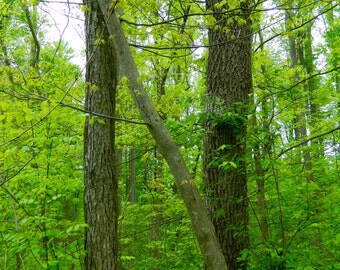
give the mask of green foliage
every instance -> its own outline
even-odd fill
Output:
[[[228,111],[221,115],[221,113],[216,114],[212,114],[210,117],[212,118],[212,125],[217,129],[221,129],[226,128],[230,129],[236,134],[243,130],[245,125],[246,125],[246,121],[245,117],[237,113],[236,113]]]
[[[228,171],[237,170],[240,161],[248,164],[249,201],[251,248],[243,252],[240,259],[249,261],[249,269],[277,269],[284,265],[288,269],[339,269],[339,185],[339,130],[328,133],[339,125],[339,20],[331,10],[325,13],[327,28],[322,30],[323,44],[312,43],[313,55],[303,55],[309,61],[314,60],[314,73],[310,74],[303,61],[293,68],[288,55],[288,38],[293,38],[299,46],[306,47],[308,42],[304,34],[311,26],[315,34],[319,25],[308,23],[316,13],[328,9],[332,1],[312,2],[292,1],[290,18],[283,22],[284,10],[262,12],[267,6],[259,7],[259,11],[251,15],[255,30],[263,30],[254,35],[253,71],[254,85],[254,107],[226,109],[222,102],[211,115],[203,115],[205,83],[206,51],[196,49],[196,45],[206,43],[206,28],[216,26],[217,20],[213,15],[205,16],[204,6],[194,1],[119,1],[117,5],[129,41],[135,45],[134,54],[143,81],[159,113],[181,151],[197,185],[203,190],[202,169],[203,122],[210,118],[216,129],[228,127],[237,134],[247,124],[247,158],[241,161],[226,157],[230,145],[219,145],[213,165]],[[0,202],[0,269],[82,269],[83,257],[83,192],[83,128],[84,114],[70,107],[81,108],[84,97],[84,85],[79,79],[80,69],[69,62],[72,52],[65,44],[49,44],[40,31],[41,47],[39,69],[29,67],[29,52],[31,48],[31,34],[20,5],[0,3],[0,44],[3,49],[0,55]],[[120,234],[122,269],[200,269],[203,263],[184,205],[178,196],[173,177],[159,154],[146,126],[117,122],[116,144],[122,155],[119,164],[121,201]],[[129,84],[123,76],[118,89],[117,116],[141,122],[141,118],[129,94]],[[136,148],[135,171],[137,202],[129,203],[126,192],[131,172],[129,150]],[[260,225],[262,210],[259,201],[259,185],[264,182],[265,211],[269,230],[269,239],[264,239],[264,231]],[[313,181],[307,181],[308,172],[304,158],[307,152],[311,157]],[[221,1],[217,7],[228,4],[230,9],[238,9],[241,1]],[[295,132],[305,125],[308,133],[295,137]],[[312,90],[308,90],[311,75],[314,78]],[[93,117],[94,121],[105,123],[102,118]],[[272,40],[272,33],[283,33]],[[229,17],[230,26],[234,20]]]
[[[0,209],[2,222],[0,228],[0,265],[6,269],[68,269],[80,266],[84,257],[83,242],[82,197],[82,117],[80,113],[61,107],[59,103],[75,105],[82,99],[81,83],[74,84],[73,80],[80,75],[79,68],[70,63],[71,50],[62,44],[46,44],[41,49],[39,71],[27,66],[30,37],[21,18],[22,12],[14,8],[10,12],[11,16],[2,27],[1,45],[6,55],[2,55],[0,69],[0,109],[1,113],[0,130],[0,194],[1,200]]]
[[[191,229],[190,223],[184,206],[180,199],[176,196],[171,196],[163,194],[163,198],[168,197],[162,205],[149,203],[145,204],[132,204],[128,203],[123,205],[123,214],[120,222],[121,230],[120,235],[122,265],[124,269],[150,269],[150,266],[161,269],[197,269],[201,267],[202,260],[197,243]],[[150,193],[143,196],[143,200],[153,200],[157,194]],[[152,240],[152,233],[158,232],[161,238]],[[151,254],[157,254],[155,257]],[[153,220],[157,220],[156,224]]]

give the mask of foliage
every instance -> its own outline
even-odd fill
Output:
[[[1,28],[3,53],[2,58],[4,64],[0,66],[1,83],[0,87],[1,133],[0,137],[1,189],[1,224],[0,265],[5,269],[59,269],[79,265],[83,258],[82,239],[84,225],[82,221],[82,160],[80,156],[82,149],[82,117],[77,111],[73,111],[59,104],[77,104],[82,98],[81,84],[73,82],[80,74],[79,68],[70,63],[71,50],[64,45],[48,43],[42,48],[40,55],[40,69],[36,70],[28,65],[28,57],[27,53],[30,49],[30,36],[25,27],[21,11],[13,8],[10,12],[10,20],[2,16],[6,23]]]
[[[207,27],[213,27],[216,22],[208,15],[203,4],[196,1],[151,1],[118,1],[117,8],[145,86],[184,157],[199,187],[203,190],[201,157],[204,132],[202,124],[205,117],[214,117],[216,126],[227,125],[234,129],[247,123],[248,170],[251,249],[243,251],[242,259],[249,258],[249,269],[339,269],[339,179],[339,20],[334,1],[292,1],[289,7],[282,1],[265,1],[252,16],[254,31],[253,76],[254,80],[253,106],[247,119],[234,111],[223,112],[219,115],[207,116],[203,114],[205,83],[206,51],[201,46],[207,42]],[[0,148],[0,269],[82,269],[84,255],[83,246],[83,158],[83,123],[86,112],[82,109],[84,94],[80,68],[71,63],[72,50],[64,43],[48,43],[42,30],[38,32],[41,49],[38,69],[29,65],[32,37],[20,1],[4,1],[0,6]],[[120,251],[123,269],[199,269],[203,263],[188,217],[168,168],[158,153],[145,125],[117,122],[116,143],[121,152],[119,166],[121,181]],[[128,82],[122,76],[118,92],[117,115],[121,118],[142,121],[128,93]],[[314,71],[310,72],[303,60],[293,67],[289,55],[289,37],[302,48],[305,59],[312,60]],[[137,201],[129,202],[127,189],[131,172],[129,151],[134,148],[136,152],[135,167]],[[216,158],[216,166],[227,168],[237,166],[237,162]],[[269,239],[264,239],[264,230],[260,227],[263,209],[268,222]],[[307,54],[308,39],[306,35],[309,27],[316,38],[312,40],[312,56]],[[264,186],[265,210],[259,203],[259,185],[263,180]],[[228,2],[229,7],[239,9],[238,1],[220,1],[220,8]],[[308,151],[311,157],[312,171],[306,169],[305,156]],[[295,136],[300,127],[306,127],[306,135]],[[292,11],[289,20],[284,21],[286,8]],[[41,15],[37,24],[47,24]],[[308,181],[307,175],[312,172],[314,181]],[[229,146],[223,145],[219,148],[226,152]],[[39,1],[28,3],[32,6],[40,5]],[[325,27],[321,22],[324,17]]]

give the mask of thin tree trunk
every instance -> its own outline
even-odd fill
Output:
[[[23,7],[28,25],[29,28],[31,33],[32,38],[31,42],[30,57],[29,62],[31,67],[37,70],[38,70],[39,61],[40,55],[40,47],[41,49],[40,43],[38,39],[37,28],[37,5],[33,5],[33,7],[32,12],[30,12],[27,5],[23,3]]]
[[[5,20],[3,17],[0,21],[0,45],[2,54],[1,61],[3,61],[4,65],[8,67],[12,66],[11,65],[11,62],[10,62],[8,54],[8,50],[6,46],[6,42],[5,42],[3,33],[6,31],[5,24]],[[13,82],[13,76],[10,72],[9,75],[8,75],[11,82]]]
[[[291,67],[294,69],[298,68],[299,59],[301,64],[305,67],[305,63],[303,47],[303,41],[290,36],[289,37],[289,51],[291,63]],[[307,100],[304,107],[302,112],[297,115],[294,120],[294,128],[295,140],[299,140],[301,138],[305,138],[307,135],[307,126],[306,111],[308,111],[308,97],[309,93],[307,92],[305,94]],[[312,182],[314,178],[312,168],[312,161],[309,147],[307,143],[302,145],[301,154],[304,162],[304,166],[306,174],[306,178],[307,182]],[[286,23],[292,15],[290,11],[286,10]],[[295,71],[294,81],[299,81],[299,74]],[[287,25],[288,32],[290,29]],[[308,87],[304,89],[308,91]],[[301,97],[297,97],[298,100]]]
[[[261,161],[263,157],[261,154],[259,145],[258,145],[254,147],[254,162],[256,177],[257,195],[257,199],[259,218],[259,224],[262,236],[263,241],[264,243],[268,243],[270,239],[270,233],[267,212],[267,205],[265,197],[265,171],[263,167],[262,166]]]
[[[158,154],[158,150],[159,149],[155,148],[155,158],[157,161],[157,165],[155,169],[156,170],[153,176],[153,180],[156,184],[156,187],[153,187],[151,192],[153,192],[156,194],[152,198],[153,212],[150,218],[150,235],[151,247],[149,251],[151,257],[152,257],[156,260],[160,258],[161,254],[160,246],[156,244],[161,240],[161,233],[160,226],[162,218],[161,207],[162,201],[159,196],[162,192],[160,187],[162,184],[164,161],[162,156]],[[153,266],[152,269],[159,269],[159,266]]]
[[[131,146],[133,147],[129,150],[129,173],[130,171],[127,188],[128,201],[135,204],[136,200],[136,156],[136,150],[135,146]]]
[[[262,235],[262,238],[265,243],[268,243],[270,239],[270,230],[268,220],[267,209],[267,205],[265,195],[265,187],[266,171],[269,168],[264,168],[262,161],[268,153],[272,151],[272,145],[270,141],[270,122],[267,120],[263,121],[262,128],[266,134],[262,142],[256,142],[256,145],[254,147],[254,164],[256,176],[257,192],[257,202],[259,210],[259,224]],[[262,113],[265,119],[271,119],[271,118],[268,112],[268,106],[267,101],[265,96],[260,102],[261,106]],[[253,117],[254,121],[253,123],[254,127],[254,138],[258,137],[257,132],[259,128],[256,113]],[[261,72],[264,78],[266,78],[266,70],[265,65],[261,65]],[[259,31],[260,43],[264,45],[262,33]],[[263,45],[261,45],[261,51],[263,51]]]
[[[109,1],[99,0],[98,2],[105,17],[108,30],[113,39],[115,49],[116,49],[122,73],[129,79],[131,94],[151,134],[156,142],[160,152],[166,160],[169,165],[170,169],[176,180],[177,186],[186,206],[202,253],[206,260],[207,265],[209,270],[222,270],[227,269],[225,261],[215,234],[214,228],[209,217],[208,213],[182,157],[178,149],[150,100],[141,83],[138,82],[139,74],[123,32],[119,21],[114,12],[109,6]]]
[[[84,201],[85,221],[88,225],[85,237],[85,248],[86,252],[85,265],[85,270],[113,270],[120,269],[118,259],[118,186],[117,173],[115,170],[115,153],[114,144],[115,124],[112,119],[106,119],[95,117],[90,115],[86,118],[84,139],[85,143],[84,148],[84,160],[85,182]],[[85,106],[88,111],[110,116],[115,116],[116,74],[116,56],[114,47],[109,37],[109,34],[105,26],[105,22],[97,1],[84,1],[90,11],[85,12],[86,24],[86,50],[87,58],[86,83],[87,81]]]
[[[152,242],[152,246],[150,249],[150,255],[157,260],[161,255],[161,250],[157,244],[161,239],[161,233],[160,226],[162,218],[161,208],[162,200],[158,197],[162,192],[161,188],[163,180],[164,162],[164,158],[163,158],[156,146],[154,150],[155,159],[157,163],[156,168],[154,174],[154,182],[156,183],[156,187],[151,190],[155,193],[156,198],[152,200],[153,208],[153,212],[154,212],[150,218],[150,241]],[[170,66],[166,68],[160,68],[158,81],[157,82],[157,99],[159,103],[161,99],[165,94],[165,85],[169,74]],[[161,117],[166,120],[167,116],[166,113],[161,112]],[[152,269],[159,269],[158,265],[153,267]]]

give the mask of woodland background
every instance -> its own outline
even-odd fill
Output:
[[[339,269],[340,217],[339,204],[340,114],[339,41],[340,33],[339,4],[335,1],[303,1],[252,1],[253,8],[250,15],[252,34],[252,88],[246,119],[232,117],[232,125],[237,127],[239,119],[247,122],[246,131],[241,137],[247,148],[241,163],[246,165],[247,187],[249,246],[238,254],[238,261],[247,261],[248,269]],[[71,61],[74,53],[70,45],[63,40],[63,29],[60,29],[60,40],[51,42],[46,37],[55,22],[47,18],[46,7],[54,1],[16,0],[0,0],[0,269],[92,269],[84,265],[84,231],[87,227],[84,217],[84,123],[92,112],[84,109],[85,89],[89,87],[85,74],[86,65],[80,66]],[[155,0],[139,1],[121,1],[115,6],[144,86],[164,123],[178,147],[203,198],[208,196],[205,184],[203,162],[207,93],[208,30],[217,26],[216,19],[206,7],[204,1]],[[122,269],[202,269],[204,261],[187,212],[168,166],[160,154],[130,95],[128,78],[118,73],[115,120],[115,171],[119,181],[119,216],[118,220],[119,262]],[[74,16],[91,11],[86,4],[59,2],[66,16]],[[239,166],[238,160],[225,159],[213,165],[227,172]],[[216,1],[214,8],[236,10],[240,7],[239,1]],[[88,123],[105,125],[105,117],[96,114]],[[220,145],[218,150],[224,150],[229,145]],[[97,46],[104,42],[97,36]],[[96,86],[91,84],[93,93],[97,91]],[[84,19],[81,15],[78,19],[82,25]],[[218,121],[231,121],[229,117]],[[216,216],[225,214],[217,211]]]

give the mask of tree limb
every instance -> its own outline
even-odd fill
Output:
[[[118,121],[126,122],[128,123],[144,125],[148,125],[148,123],[140,122],[123,118],[106,115],[90,111],[89,111],[85,109],[79,108],[75,106],[61,102],[60,105],[63,106],[74,109],[75,110],[85,113],[87,113],[91,115],[100,117],[108,119],[112,119]]]
[[[281,151],[277,156],[278,158],[282,156],[284,154],[295,148],[299,147],[299,146],[303,145],[308,142],[319,138],[325,136],[334,132],[338,130],[340,130],[340,126],[337,127],[326,132],[322,133],[318,135],[313,136],[294,145]]]

